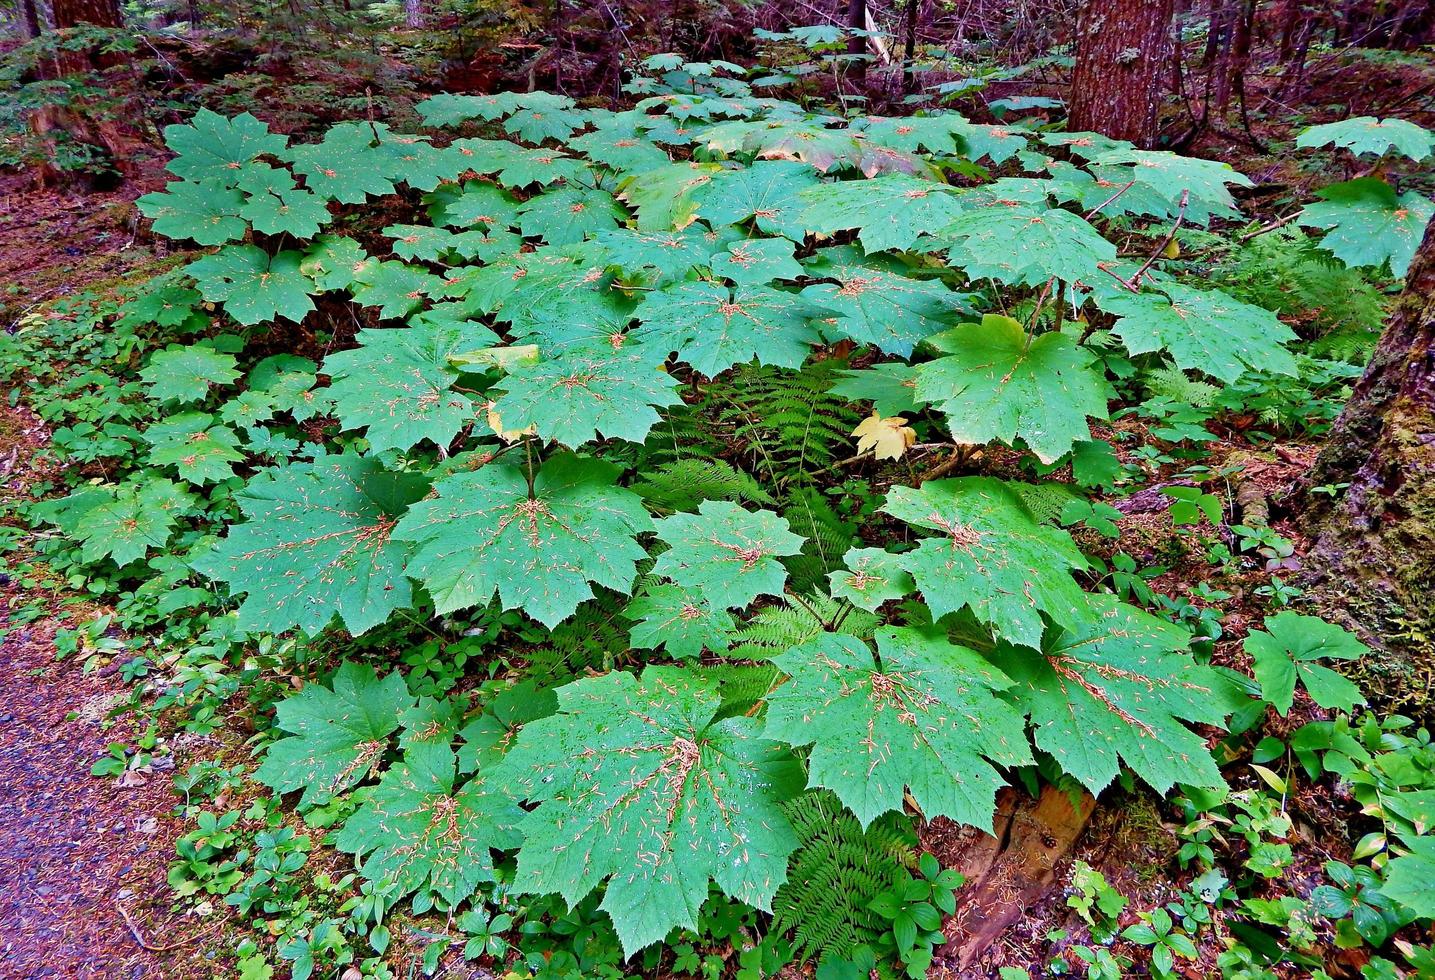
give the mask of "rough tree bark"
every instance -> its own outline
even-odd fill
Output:
[[[1435,227],[1432,223],[1409,271],[1403,292],[1388,320],[1373,357],[1332,430],[1328,444],[1308,479],[1308,487],[1350,484],[1333,503],[1312,493],[1304,519],[1315,540],[1305,564],[1312,583],[1358,624],[1391,639],[1385,660],[1403,697],[1408,698],[1435,666],[1435,538]],[[1427,699],[1422,710],[1435,711]]]
[[[1070,102],[1069,128],[1078,131],[1092,131],[1150,148],[1157,136],[1157,111],[1165,89],[1165,73],[1170,57],[1173,0],[1082,0],[1078,13],[1076,59]]]
[[[99,117],[78,100],[66,106],[46,106],[30,115],[29,124],[32,131],[53,151],[55,144],[53,134],[61,130],[75,141],[104,148],[120,175],[127,172],[141,144],[115,120]],[[118,0],[52,0],[51,15],[55,31],[85,26],[118,29],[124,24]],[[113,56],[105,56],[94,50],[61,48],[53,59],[46,59],[43,67],[59,78],[71,75],[82,75],[111,66],[117,62]],[[67,175],[51,164],[40,166],[38,177],[42,184],[63,181]]]
[[[420,29],[424,26],[425,20],[423,0],[403,0],[403,5],[406,26],[411,29]]]
[[[123,23],[120,8],[117,0],[53,0],[51,6],[53,22],[56,29],[64,29],[86,24],[100,27],[119,28]]]

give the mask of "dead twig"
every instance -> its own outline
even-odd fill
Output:
[[[222,927],[223,923],[219,923],[207,930],[185,939],[161,946],[156,946],[146,941],[138,925],[123,904],[116,898],[112,898],[111,903],[119,912],[131,935],[140,948],[148,952],[159,953],[167,952],[199,941],[215,933]]]

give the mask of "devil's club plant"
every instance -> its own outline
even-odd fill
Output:
[[[176,182],[138,202],[159,233],[218,248],[128,312],[161,326],[195,323],[202,298],[255,348],[268,327],[341,308],[364,328],[321,361],[252,362],[234,335],[154,352],[140,376],[170,417],[145,431],[156,467],[197,487],[231,490],[241,516],[190,552],[192,565],[238,599],[238,627],[250,633],[363,634],[399,615],[429,629],[501,636],[507,670],[571,648],[570,623],[604,648],[582,678],[558,687],[539,671],[469,714],[465,702],[414,699],[400,676],[348,663],[283,702],[258,779],[315,807],[371,780],[336,841],[422,906],[458,907],[516,853],[513,890],[581,900],[597,889],[628,953],[695,923],[711,889],[766,910],[799,843],[783,807],[810,787],[830,789],[865,825],[897,809],[990,827],[996,790],[1035,764],[1099,791],[1126,767],[1157,788],[1222,783],[1196,723],[1218,728],[1244,701],[1225,675],[1193,660],[1189,632],[1101,592],[1090,561],[1057,521],[1085,486],[1112,485],[1122,470],[1091,424],[1107,419],[1114,380],[1136,371],[1195,372],[1226,383],[1252,372],[1294,373],[1293,333],[1271,314],[1191,278],[1164,256],[1175,231],[1238,215],[1231,189],[1250,183],[1228,167],[1093,137],[978,125],[950,112],[844,121],[760,97],[732,78],[726,92],[655,96],[622,113],[585,109],[549,93],[434,97],[418,107],[429,125],[463,132],[407,136],[370,122],[339,123],[317,142],[294,146],[250,116],[200,115],[167,131]],[[82,491],[41,513],[82,540],[85,559],[125,565],[167,546],[196,497],[169,478]],[[1427,211],[1361,179],[1311,205],[1301,218],[1343,259],[1401,267]],[[1351,651],[1312,647],[1279,616],[1250,643],[1267,696],[1288,708],[1297,677],[1322,704],[1351,702],[1310,659]],[[1354,120],[1308,134],[1307,144],[1428,155],[1428,133]],[[872,412],[897,435],[863,485],[843,484],[840,435]],[[1060,492],[983,474],[994,472],[1073,473]],[[1393,863],[1399,891],[1428,855],[1418,849]],[[328,445],[299,438],[328,423]],[[364,212],[383,197],[386,223]]]

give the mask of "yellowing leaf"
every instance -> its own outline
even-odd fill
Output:
[[[861,422],[851,434],[858,437],[858,453],[872,451],[877,459],[899,459],[915,441],[915,431],[906,425],[907,419],[901,416],[883,417],[875,410],[871,416]]]
[[[486,404],[487,424],[504,442],[512,443],[524,437],[536,434],[536,425],[531,425],[523,429],[515,430],[505,430],[499,414],[494,407],[497,402],[491,401]]]

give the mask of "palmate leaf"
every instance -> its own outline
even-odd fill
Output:
[[[143,435],[153,448],[148,458],[154,466],[174,466],[182,478],[197,485],[222,482],[234,476],[233,464],[243,460],[243,454],[238,451],[239,438],[232,428],[222,425],[215,425],[213,416],[199,412],[187,412],[169,417],[148,427]]]
[[[646,232],[625,228],[602,232],[596,238],[597,245],[601,247],[608,263],[632,277],[637,277],[646,270],[655,270],[658,283],[683,279],[690,270],[707,265],[718,244],[710,230],[702,224],[692,224],[681,230]]]
[[[990,624],[999,638],[1033,647],[1039,646],[1044,628],[1042,613],[1059,622],[1070,622],[1087,614],[1084,594],[1070,573],[1088,564],[1067,533],[1038,523],[1012,490],[1000,481],[982,476],[927,482],[919,488],[892,487],[882,510],[913,526],[940,532],[939,536],[923,538],[915,550],[900,555],[900,564],[912,574],[935,619],[967,607],[979,621]]]
[[[485,181],[471,180],[464,183],[461,189],[454,185],[447,185],[426,197],[429,217],[436,225],[466,228],[476,226],[492,229],[503,229],[517,224],[519,202],[502,187]]]
[[[362,781],[388,751],[390,736],[399,727],[398,715],[414,704],[401,675],[396,670],[380,680],[371,666],[345,661],[336,671],[328,687],[316,683],[305,686],[300,692],[279,702],[275,717],[276,727],[290,735],[271,744],[254,777],[280,794],[302,789],[301,809],[323,804]]]
[[[1264,619],[1265,631],[1252,631],[1244,642],[1244,651],[1253,658],[1253,672],[1261,687],[1262,696],[1283,716],[1290,710],[1298,678],[1316,704],[1322,707],[1348,712],[1364,700],[1357,685],[1334,670],[1314,662],[1321,659],[1356,660],[1370,652],[1367,647],[1341,627],[1310,616],[1283,612]]]
[[[180,515],[195,506],[197,498],[180,485],[168,479],[154,478],[139,484],[127,484],[117,488],[85,487],[65,497],[36,505],[34,513],[38,518],[59,527],[69,536],[81,544],[81,558],[86,562],[96,562],[108,557],[121,567],[145,557],[152,548],[161,549],[167,544]]]
[[[940,113],[935,115],[892,118],[869,116],[860,121],[862,138],[907,153],[917,153],[924,149],[936,154],[953,155],[958,149],[954,127],[963,120],[953,113]]]
[[[948,226],[964,210],[959,196],[946,184],[902,174],[888,174],[865,180],[856,180],[825,184],[800,192],[798,196],[805,206],[798,219],[804,228],[819,235],[830,235],[857,228],[859,241],[868,254],[886,249],[903,250],[910,248],[920,236]]]
[[[720,652],[729,648],[736,623],[727,610],[714,605],[695,587],[686,588],[672,584],[652,585],[629,603],[623,614],[634,621],[630,640],[635,648],[656,649],[662,645],[672,657],[685,658],[698,656],[705,650]]]
[[[219,546],[196,563],[197,571],[228,584],[232,593],[246,595],[239,608],[239,626],[253,632],[279,632],[292,628],[314,636],[337,616],[355,636],[385,621],[394,610],[411,605],[413,591],[401,570],[411,548],[391,535],[399,515],[427,491],[427,480],[415,474],[390,473],[377,460],[346,453],[261,472],[236,498],[246,522],[234,525]]]
[[[235,368],[236,360],[233,355],[198,345],[183,347],[172,345],[153,354],[148,365],[140,373],[141,379],[147,384],[149,397],[158,401],[194,402],[204,400],[213,385],[229,385],[241,375]]]
[[[519,92],[502,92],[490,95],[480,96],[443,93],[429,97],[415,106],[426,125],[435,127],[456,126],[471,120],[490,121],[503,118],[517,109]]]
[[[843,263],[839,264],[813,264],[810,274],[836,281],[813,284],[802,290],[803,297],[839,315],[824,332],[830,336],[845,337],[859,344],[871,344],[886,353],[908,357],[921,340],[950,326],[955,313],[968,311],[962,298],[938,281],[917,280],[865,264]]]
[[[1006,782],[990,763],[1011,766],[1032,764],[1022,715],[993,694],[1010,686],[1011,681],[974,652],[951,642],[937,629],[886,628],[876,632],[877,658],[862,640],[828,633],[775,657],[773,662],[792,678],[769,696],[765,735],[798,747],[811,744],[808,785],[832,789],[865,827],[883,813],[903,809],[906,786],[927,819],[940,815],[990,831],[997,790]]]
[[[609,880],[601,906],[612,918],[625,952],[630,954],[680,928],[694,929],[712,881],[729,897],[763,910],[786,877],[786,861],[798,842],[780,805],[802,790],[802,772],[790,752],[760,734],[760,723],[746,716],[713,721],[722,701],[716,691],[680,669],[649,667],[640,680],[622,671],[575,682],[559,689],[559,714],[527,724],[494,778],[512,782],[523,797],[539,805],[525,821],[514,887],[520,893],[559,893],[572,905]]]
[[[324,199],[347,204],[361,204],[370,196],[381,196],[395,193],[394,185],[386,174],[385,154],[377,148],[373,128],[364,123],[344,122],[331,127],[321,142],[294,147],[289,154],[295,172],[303,175],[307,189]]]
[[[447,743],[418,742],[408,747],[402,761],[385,772],[375,790],[334,836],[334,846],[362,858],[362,872],[373,881],[394,880],[400,895],[417,891],[415,910],[427,911],[436,895],[450,908],[473,896],[481,883],[494,880],[492,851],[517,847],[523,840],[515,828],[525,815],[500,783],[496,783],[486,770],[462,782],[456,777],[457,757]]]
[[[442,182],[456,179],[460,174],[469,169],[466,157],[458,147],[437,147],[422,137],[384,132],[382,141],[377,148],[382,156],[384,175],[421,191],[432,191]]]
[[[637,210],[636,228],[645,231],[658,231],[684,228],[696,218],[699,208],[697,193],[723,168],[717,163],[676,162],[630,175],[621,182],[618,197]]]
[[[372,450],[395,449],[407,450],[425,440],[446,448],[462,428],[478,417],[471,397],[451,389],[460,372],[448,361],[453,353],[498,343],[498,337],[484,325],[467,320],[455,323],[428,321],[401,328],[361,330],[355,338],[360,347],[332,354],[324,361],[324,372],[334,379],[327,392],[335,414],[346,429],[364,428]]]
[[[146,291],[127,302],[122,308],[122,317],[117,323],[121,326],[136,326],[152,324],[164,327],[174,327],[183,324],[193,315],[202,298],[196,290],[183,286],[166,284],[167,277],[146,285]]]
[[[377,307],[379,316],[384,319],[405,317],[419,309],[429,297],[438,293],[443,281],[420,266],[394,261],[382,261],[366,266],[361,276],[357,278],[352,288],[355,301],[364,306]]]
[[[345,236],[323,235],[314,241],[306,250],[300,265],[301,274],[313,281],[317,291],[324,291],[348,288],[365,275],[378,260],[371,256],[353,239]]]
[[[558,709],[557,695],[552,687],[541,687],[531,680],[525,680],[502,689],[485,707],[483,712],[463,726],[459,733],[462,743],[458,751],[460,773],[467,773],[496,762],[509,751],[523,725],[531,721],[553,715]]]
[[[778,559],[799,554],[805,539],[789,531],[788,520],[768,511],[750,511],[732,502],[707,500],[701,503],[697,514],[679,513],[655,522],[656,535],[670,547],[658,557],[652,574],[669,578],[682,587],[697,591],[716,608],[744,607],[760,595],[781,596],[788,572]]]
[[[841,380],[832,386],[831,393],[853,400],[871,402],[873,411],[884,417],[911,415],[918,410],[915,392],[917,381],[917,366],[901,362],[892,362],[873,365],[865,369],[840,371]]]
[[[392,251],[398,258],[445,264],[450,259],[469,260],[475,258],[492,258],[518,250],[522,244],[518,237],[512,235],[496,240],[488,232],[477,228],[459,233],[424,225],[397,224],[384,227],[382,234],[393,238]]]
[[[324,200],[310,191],[299,189],[292,175],[287,169],[277,168],[265,164],[251,163],[240,174],[237,186],[249,196],[240,212],[241,216],[250,222],[255,230],[265,234],[289,234],[302,238],[313,237],[331,218]]]
[[[593,184],[593,176],[585,161],[568,156],[560,151],[546,148],[524,149],[508,144],[510,151],[495,169],[499,183],[509,188],[525,188],[535,184],[546,186],[559,182],[589,185]]]
[[[885,602],[908,595],[916,587],[912,577],[904,568],[900,556],[879,548],[853,548],[843,557],[845,568],[829,573],[830,589],[833,598],[846,600],[859,608],[874,612]]]
[[[572,186],[553,189],[532,198],[519,207],[520,227],[523,236],[540,238],[552,245],[575,244],[599,232],[616,228],[629,217],[626,209],[605,191]]]
[[[820,338],[812,318],[820,313],[797,294],[762,286],[730,288],[713,282],[682,282],[646,295],[636,314],[641,324],[635,338],[657,349],[673,353],[709,378],[736,364],[757,360],[762,364],[798,368]]]
[[[611,117],[598,117],[595,131],[570,139],[568,145],[594,161],[616,172],[638,173],[671,163],[670,158],[662,149],[648,139],[637,123],[637,119],[622,113],[615,113]]]
[[[999,649],[992,659],[1016,682],[1005,695],[1032,720],[1036,745],[1052,755],[1065,771],[1096,793],[1110,783],[1123,761],[1161,794],[1177,783],[1217,787],[1225,785],[1203,738],[1182,724],[1182,720],[1221,726],[1230,709],[1220,676],[1213,669],[1195,664],[1189,653],[1190,635],[1180,628],[1108,596],[1085,596],[1089,611],[1084,617],[1066,617],[1061,627],[1053,627],[1040,651],[1013,647]]]
[[[994,439],[1011,444],[1021,438],[1041,461],[1050,464],[1070,451],[1075,442],[1090,439],[1087,417],[1107,417],[1105,380],[1094,369],[1095,358],[1067,335],[1050,331],[1030,339],[1019,321],[990,313],[979,323],[967,323],[930,339],[930,343],[948,355],[918,366],[915,394],[918,401],[933,403],[946,417],[955,442],[979,445]]]
[[[593,346],[568,348],[559,356],[506,376],[495,387],[502,392],[493,406],[507,430],[523,430],[533,425],[538,435],[574,449],[599,437],[643,442],[660,417],[656,409],[683,403],[676,391],[677,381],[661,368],[666,355],[632,342],[616,345],[604,342]]]
[[[186,180],[198,181],[213,180],[224,186],[233,186],[245,164],[262,156],[283,156],[288,140],[280,135],[270,133],[267,125],[246,112],[229,119],[207,109],[200,109],[188,123],[166,126],[164,132],[166,145],[178,155],[165,166],[169,171]]]
[[[1311,148],[1329,145],[1350,150],[1358,155],[1370,154],[1383,155],[1393,149],[1397,152],[1415,161],[1423,160],[1435,150],[1435,133],[1409,121],[1392,117],[1381,120],[1367,115],[1306,128],[1297,136],[1296,147]]]
[[[786,161],[757,161],[750,167],[726,170],[716,174],[698,193],[698,215],[714,226],[742,223],[752,219],[757,229],[768,234],[779,235],[799,243],[804,239],[806,230],[799,216],[804,206],[797,197],[801,192],[818,185],[819,178],[812,168],[802,163]]]
[[[1090,162],[1096,165],[1130,165],[1132,180],[1171,201],[1173,214],[1183,194],[1188,195],[1185,215],[1188,222],[1205,225],[1212,217],[1228,217],[1239,214],[1228,185],[1251,187],[1253,182],[1223,162],[1185,156],[1163,151],[1141,150],[1127,147],[1103,151],[1092,156]]]
[[[162,192],[153,192],[139,197],[135,202],[142,214],[152,219],[154,232],[169,238],[190,239],[201,245],[218,245],[244,238],[249,227],[240,214],[245,202],[245,195],[219,180],[210,179],[198,182],[183,180],[170,182]]]
[[[1435,210],[1435,202],[1414,190],[1398,195],[1390,185],[1375,176],[1362,178],[1329,186],[1315,193],[1322,200],[1306,205],[1297,221],[1301,226],[1328,230],[1318,245],[1349,266],[1383,267],[1388,261],[1392,276],[1399,278],[1405,275]]]
[[[1159,287],[1170,301],[1164,303],[1158,294],[1114,294],[1100,298],[1101,308],[1120,317],[1111,330],[1133,354],[1164,350],[1170,354],[1178,367],[1203,371],[1224,381],[1233,381],[1249,369],[1290,375],[1295,373],[1295,358],[1282,346],[1297,339],[1295,333],[1267,310],[1240,301],[1219,290],[1200,290],[1174,283],[1164,283]]]
[[[309,295],[315,286],[300,270],[301,252],[282,251],[271,257],[259,247],[230,245],[189,264],[184,270],[195,279],[205,300],[222,303],[227,314],[242,324],[249,325],[282,317],[297,322],[315,308]]]
[[[508,117],[504,123],[505,131],[528,142],[537,144],[548,140],[565,141],[575,130],[586,126],[587,116],[586,111],[560,106],[520,109]]]
[[[713,274],[730,280],[737,285],[759,285],[778,279],[796,279],[804,274],[804,269],[794,256],[794,242],[784,238],[753,238],[738,241],[728,246],[728,251],[716,254],[709,264]]]
[[[936,232],[930,244],[947,249],[949,263],[973,280],[987,278],[1009,285],[1041,286],[1053,278],[1068,283],[1101,277],[1099,264],[1116,261],[1116,248],[1079,215],[1060,209],[1017,203],[998,202],[965,212]]]
[[[415,504],[399,524],[394,537],[418,546],[407,572],[426,587],[440,613],[489,603],[497,592],[505,609],[518,608],[550,628],[573,613],[581,602],[593,597],[590,582],[627,594],[636,576],[636,563],[647,554],[633,537],[653,527],[639,496],[615,485],[620,468],[607,462],[564,454],[547,459],[536,474],[531,497],[523,467],[505,462],[493,462],[476,471],[453,474],[435,483],[438,497]]]

